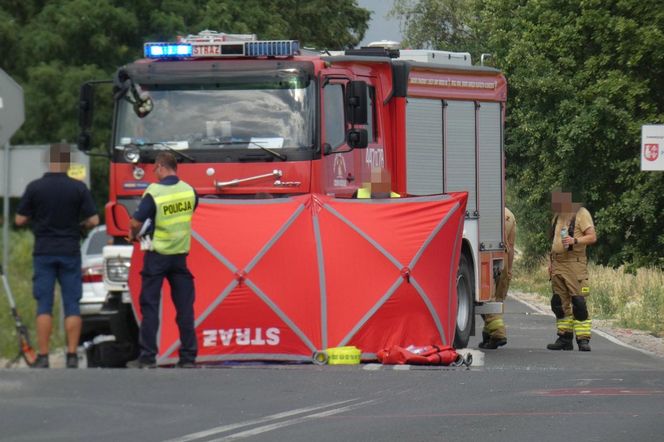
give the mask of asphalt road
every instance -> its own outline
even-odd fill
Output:
[[[85,370],[0,370],[0,440],[33,441],[213,440],[306,441],[518,441],[661,441],[664,433],[664,360],[618,345],[597,335],[592,339],[592,353],[546,351],[545,346],[554,338],[553,318],[535,313],[522,303],[508,299],[507,308],[508,346],[477,356],[478,364],[470,370],[445,368],[387,367],[372,365],[345,367],[301,365],[239,365],[193,370],[158,369],[154,370],[89,369]],[[470,342],[476,349],[477,337]]]

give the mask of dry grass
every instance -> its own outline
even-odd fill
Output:
[[[590,264],[589,272],[591,295],[588,300],[592,318],[614,320],[617,325],[624,327],[648,331],[657,336],[664,336],[664,271],[658,269],[648,268],[638,269],[637,274],[627,273],[623,267],[613,268]],[[519,262],[515,262],[514,275],[511,283],[515,289],[538,294],[544,299],[549,299],[551,292],[547,269],[546,260],[542,259],[540,265],[533,269],[525,269]]]

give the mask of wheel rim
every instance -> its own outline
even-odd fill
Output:
[[[469,300],[469,287],[467,279],[460,273],[457,277],[457,318],[456,322],[459,330],[465,330],[468,324],[469,320],[470,305]]]

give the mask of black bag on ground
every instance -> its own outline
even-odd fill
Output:
[[[104,368],[124,368],[127,362],[135,358],[135,352],[134,345],[128,342],[104,341],[90,346],[86,349],[87,363],[88,368],[93,368],[97,367]]]

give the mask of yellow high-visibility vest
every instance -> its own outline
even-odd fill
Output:
[[[358,188],[357,194],[357,198],[360,199],[367,199],[372,198],[370,190],[365,188]],[[390,192],[390,198],[400,198],[399,194],[394,192]]]
[[[156,206],[155,229],[152,243],[154,251],[166,255],[170,255],[188,253],[190,249],[191,235],[191,221],[195,206],[195,192],[191,186],[181,180],[173,185],[165,185],[154,183],[147,188],[144,195],[150,194],[154,200]]]

